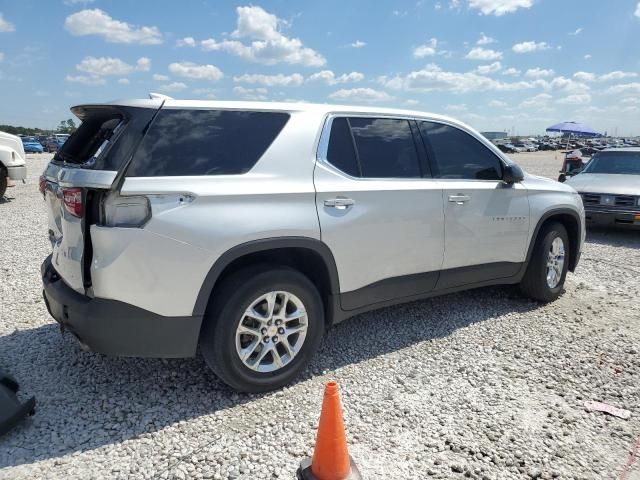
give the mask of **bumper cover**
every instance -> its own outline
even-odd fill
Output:
[[[64,283],[53,267],[50,255],[41,266],[44,299],[50,315],[65,329],[69,330],[86,349],[101,353],[120,356],[178,358],[195,356],[203,316],[177,317],[165,317],[120,301],[100,298],[93,298],[80,294]]]
[[[7,169],[8,175],[11,180],[22,180],[26,179],[27,175],[27,169],[26,165],[22,165],[24,166],[19,166],[7,167]]]
[[[633,227],[640,228],[640,211],[632,211],[608,209],[585,208],[585,215],[586,223],[593,225],[629,227]]]

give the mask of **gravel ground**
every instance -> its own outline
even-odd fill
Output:
[[[640,234],[627,231],[591,231],[577,273],[567,276],[566,293],[555,303],[544,306],[521,299],[513,288],[487,288],[386,309],[356,317],[331,329],[313,363],[297,384],[267,395],[239,395],[230,391],[208,371],[201,358],[182,360],[120,359],[82,352],[70,336],[62,336],[46,312],[41,296],[39,265],[50,249],[46,236],[45,206],[37,191],[37,179],[46,162],[47,155],[29,155],[29,180],[9,190],[6,200],[0,200],[0,363],[20,380],[24,395],[37,395],[37,414],[0,441],[0,479],[62,478],[67,479],[130,478],[292,478],[301,459],[312,452],[323,382],[335,378],[340,383],[351,452],[366,479],[471,478],[503,479],[532,478],[617,478],[640,432]],[[553,154],[516,154],[513,158],[527,170],[555,178],[560,165]],[[632,411],[629,421],[583,410],[586,400],[604,401]],[[627,479],[640,479],[639,458]]]

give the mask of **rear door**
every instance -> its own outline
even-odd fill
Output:
[[[101,193],[109,190],[142,136],[143,132],[157,109],[107,106],[84,106],[74,108],[73,112],[82,120],[82,124],[61,147],[45,170],[40,185],[48,210],[48,233],[52,246],[52,263],[57,272],[70,287],[84,294],[90,286],[90,279],[88,275],[91,254],[87,228],[95,219],[97,201]]]
[[[338,269],[342,307],[347,310],[426,292],[434,288],[443,257],[444,225],[441,187],[438,181],[431,178],[420,160],[422,156],[415,138],[416,134],[411,120],[395,118],[355,117],[333,117],[328,119],[321,139],[314,179],[317,194],[316,203],[321,229],[321,239],[332,249]]]
[[[503,162],[494,152],[470,134],[456,127],[442,123],[419,121],[421,135],[425,141],[434,174],[442,183],[445,221],[445,251],[441,277],[437,288],[447,288],[515,275],[519,270],[526,254],[529,228],[529,205],[526,187],[521,184],[507,184],[502,181]]]

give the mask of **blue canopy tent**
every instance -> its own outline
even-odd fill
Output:
[[[586,125],[576,122],[572,121],[568,121],[555,124],[545,129],[548,132],[558,132],[564,134],[568,133],[569,137],[567,143],[567,148],[570,140],[572,136],[581,137],[593,137],[600,136],[600,134],[590,127]]]

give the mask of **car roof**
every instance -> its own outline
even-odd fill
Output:
[[[606,148],[600,151],[603,152],[629,152],[640,153],[640,147],[613,147],[609,148]]]
[[[163,99],[153,98],[155,99],[123,99],[102,103],[78,105],[71,108],[74,113],[87,107],[104,105],[117,106],[125,106],[145,108],[159,108],[161,105],[166,108],[205,109],[254,110],[290,112],[315,112],[321,114],[335,113],[375,115],[416,117],[442,121],[466,127],[464,123],[448,116],[420,111],[401,109],[364,106],[307,103],[301,102],[220,101],[216,100],[181,100],[169,98]]]

